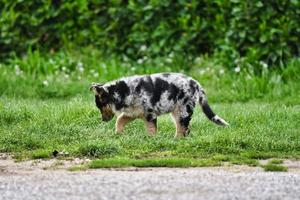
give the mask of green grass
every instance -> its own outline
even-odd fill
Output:
[[[25,57],[12,59],[7,64],[0,63],[0,95],[15,98],[52,99],[65,99],[72,98],[76,96],[87,96],[87,92],[89,87],[92,82],[104,82],[126,76],[137,74],[144,74],[160,72],[183,72],[195,78],[203,85],[209,98],[210,102],[224,103],[233,102],[246,102],[254,99],[266,102],[278,101],[283,98],[286,105],[295,105],[299,104],[300,94],[300,84],[298,84],[300,79],[300,58],[291,59],[285,66],[279,66],[275,69],[270,67],[259,70],[250,65],[246,68],[241,68],[241,71],[235,74],[234,69],[221,65],[216,58],[202,57],[196,58],[192,61],[187,62],[184,58],[177,58],[171,59],[171,62],[166,62],[171,58],[163,58],[149,59],[149,62],[141,64],[133,61],[129,61],[123,58],[111,57],[103,59],[101,53],[96,50],[85,50],[79,51],[75,51],[70,52],[66,51],[47,55],[43,55],[38,52],[33,52],[29,51]]]
[[[88,169],[88,166],[84,165],[76,165],[71,167],[67,170],[74,172],[79,171],[83,171]]]
[[[19,160],[26,158],[50,158],[55,150],[59,152],[68,152],[67,156],[90,157],[97,160],[91,165],[106,166],[178,166],[211,166],[226,162],[258,166],[258,160],[271,158],[300,157],[300,94],[299,73],[300,59],[292,60],[286,67],[280,70],[274,70],[264,69],[259,76],[249,69],[243,69],[238,73],[234,73],[232,69],[225,68],[209,58],[203,58],[201,62],[187,63],[179,60],[168,63],[158,60],[154,60],[147,64],[140,65],[116,59],[101,60],[95,52],[89,56],[76,53],[57,53],[53,55],[44,57],[36,53],[31,53],[23,58],[17,58],[5,64],[0,64],[0,152],[10,152]],[[174,139],[175,129],[173,122],[169,115],[161,116],[158,120],[159,131],[155,137],[149,136],[144,129],[143,120],[136,120],[127,126],[124,133],[120,135],[114,133],[115,118],[108,123],[100,122],[100,114],[94,104],[93,94],[88,91],[91,82],[103,82],[127,75],[169,71],[182,71],[181,64],[186,64],[184,69],[204,86],[211,105],[215,112],[230,123],[229,127],[219,127],[208,121],[198,106],[191,122],[191,133],[188,137],[181,139]],[[82,65],[85,70],[80,70]]]
[[[187,167],[191,165],[191,161],[188,159],[181,158],[181,159],[176,158],[160,159],[145,159],[137,160],[121,158],[122,159],[111,159],[97,160],[93,160],[91,164],[90,163],[90,168],[97,168],[116,167],[127,167],[131,166],[138,167]]]
[[[33,159],[41,159],[50,158],[50,154],[51,156],[50,152],[43,150],[34,150],[36,151],[32,151],[31,156]]]
[[[288,171],[288,168],[280,164],[283,164],[283,160],[281,159],[271,159],[273,160],[269,160],[269,162],[265,165],[260,166],[266,171],[280,171],[284,172]]]
[[[2,98],[0,102],[1,107],[0,118],[0,152],[13,152],[21,157],[40,158],[50,157],[53,150],[69,152],[70,156],[86,156],[100,159],[117,157],[135,159],[159,159],[164,158],[207,159],[211,158],[215,161],[221,162],[226,161],[238,164],[256,165],[256,160],[274,157],[285,157],[289,156],[296,157],[300,155],[300,120],[298,116],[300,111],[300,106],[296,105],[283,106],[281,102],[264,103],[260,102],[212,104],[213,109],[221,116],[231,123],[230,127],[219,127],[207,120],[198,107],[191,122],[191,133],[188,137],[181,139],[174,139],[175,128],[170,115],[161,116],[158,120],[159,131],[155,137],[151,137],[146,133],[142,120],[136,120],[127,126],[124,133],[120,135],[114,132],[115,119],[107,123],[100,121],[100,114],[95,106],[92,95],[88,97],[77,97],[66,100],[54,100],[24,99]]]
[[[139,159],[117,158],[107,159],[97,160],[93,160],[89,166],[91,168],[109,168],[114,167],[112,168],[128,167],[132,166],[137,167],[190,167],[196,167],[213,166],[217,166],[221,163],[214,160],[208,159],[199,160],[201,159],[178,158],[174,157],[172,158],[163,158],[143,159]]]
[[[288,168],[284,166],[280,165],[272,164],[268,164],[263,166],[261,167],[263,167],[265,171],[279,171],[284,172],[288,171]]]
[[[273,159],[268,162],[271,164],[276,164],[274,165],[278,164],[282,164],[283,162],[283,160],[279,159]]]
[[[243,164],[251,166],[259,166],[259,161],[254,159],[250,159],[242,157],[236,157],[238,158],[233,158],[230,162],[233,164],[237,165],[241,165]]]

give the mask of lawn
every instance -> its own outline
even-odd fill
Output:
[[[256,76],[250,71],[241,70],[238,74],[225,68],[221,74],[220,71],[224,69],[208,60],[194,66],[186,72],[191,75],[203,85],[207,92],[210,104],[216,113],[230,123],[230,127],[220,127],[208,121],[198,106],[191,122],[191,132],[188,137],[180,139],[174,139],[175,127],[169,115],[161,116],[158,120],[159,131],[154,137],[148,135],[144,128],[143,120],[136,120],[128,125],[123,134],[115,134],[114,129],[115,118],[107,123],[101,121],[101,116],[94,103],[94,96],[88,89],[91,82],[96,81],[104,82],[124,75],[150,73],[162,71],[180,71],[178,66],[183,63],[173,63],[170,68],[163,66],[152,68],[146,65],[135,68],[133,63],[126,67],[122,63],[112,60],[87,63],[92,60],[79,62],[73,57],[68,55],[63,59],[54,56],[49,60],[32,55],[26,60],[17,60],[9,64],[0,64],[0,152],[11,153],[18,160],[26,159],[49,158],[56,156],[62,159],[68,159],[76,157],[88,157],[92,159],[91,167],[116,167],[137,166],[141,167],[154,166],[184,167],[195,166],[212,166],[219,165],[223,162],[238,164],[258,165],[258,159],[275,158],[300,158],[300,96],[299,71],[300,61],[296,60],[280,72],[265,69],[262,74]]]
[[[215,111],[230,123],[229,127],[219,127],[207,120],[199,108],[195,112],[191,124],[191,132],[189,136],[183,139],[174,139],[175,128],[170,115],[161,116],[158,121],[159,130],[156,136],[149,136],[144,129],[144,125],[141,120],[137,120],[128,125],[123,134],[115,134],[114,129],[115,119],[109,123],[101,122],[100,114],[94,104],[92,95],[86,98],[76,97],[66,100],[47,100],[2,98],[0,103],[1,107],[0,120],[1,124],[0,129],[1,135],[0,142],[1,152],[13,152],[17,158],[50,158],[55,150],[59,152],[67,152],[67,157],[84,156],[100,159],[110,159],[104,161],[103,166],[114,166],[118,163],[123,166],[131,165],[135,160],[148,159],[152,161],[153,166],[161,165],[184,166],[194,166],[203,165],[203,162],[196,162],[203,159],[213,165],[221,161],[228,161],[246,163],[256,163],[252,160],[274,157],[298,157],[300,153],[300,120],[299,116],[300,110],[300,105],[291,105],[287,106],[279,102],[266,103],[260,102],[211,104]],[[165,164],[163,158],[174,160]],[[158,163],[153,164],[156,158]]]

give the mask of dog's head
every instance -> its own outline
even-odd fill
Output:
[[[96,106],[100,109],[102,116],[102,120],[105,121],[109,121],[113,118],[114,114],[109,104],[110,102],[110,97],[109,93],[103,86],[103,84],[93,83],[89,90],[93,91],[95,94],[95,100]]]

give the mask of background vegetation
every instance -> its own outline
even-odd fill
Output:
[[[172,53],[191,57],[203,54],[218,54],[227,67],[233,67],[238,63],[250,63],[259,69],[259,62],[264,61],[267,65],[280,64],[295,56],[299,56],[300,38],[300,2],[296,0],[285,0],[279,1],[257,0],[250,1],[236,0],[199,0],[184,1],[163,0],[139,1],[134,0],[90,1],[86,0],[72,1],[48,0],[19,1],[1,0],[0,5],[1,16],[0,25],[0,51],[2,56],[14,54],[21,55],[25,53],[30,45],[34,49],[39,49],[46,52],[55,51],[67,46],[71,43],[82,46],[91,45],[104,52],[125,55],[134,60],[164,56]]]
[[[10,152],[19,158],[47,158],[53,156],[53,152],[64,152],[61,157],[72,156],[85,156],[102,159],[93,163],[92,167],[127,166],[197,166],[216,165],[223,161],[253,165],[258,165],[256,159],[275,157],[299,157],[300,153],[299,116],[300,92],[300,60],[299,56],[300,36],[300,2],[295,0],[269,1],[257,0],[249,1],[229,0],[173,1],[169,0],[157,1],[98,1],[94,0],[64,1],[57,0],[29,1],[20,0],[16,1],[0,0],[0,152]],[[204,86],[210,102],[217,113],[230,122],[231,127],[226,129],[214,126],[197,110],[192,122],[192,133],[187,139],[173,140],[175,128],[167,115],[159,120],[160,131],[156,137],[148,137],[140,120],[128,126],[124,135],[117,135],[113,132],[114,120],[108,123],[99,122],[99,113],[94,104],[93,96],[88,90],[91,82],[104,82],[128,75],[152,73],[164,71],[183,72],[195,78]],[[136,159],[147,159],[145,162]]]

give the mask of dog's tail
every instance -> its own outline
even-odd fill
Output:
[[[229,124],[223,119],[214,113],[208,103],[205,93],[203,92],[200,96],[199,102],[205,115],[207,116],[207,118],[218,125],[227,126],[229,126]]]

